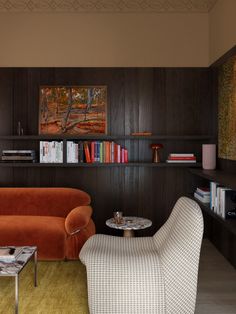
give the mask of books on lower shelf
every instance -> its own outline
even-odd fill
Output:
[[[165,161],[168,163],[196,163],[196,158],[194,154],[192,153],[172,153],[168,155],[168,159]]]
[[[208,188],[203,188],[199,187],[199,189],[198,187],[194,193],[194,197],[203,203],[210,203],[210,189]]]
[[[80,142],[72,141],[67,141],[67,163],[84,163],[82,162],[89,163],[128,163],[128,150],[120,145],[112,141],[78,141]]]
[[[220,186],[220,184],[216,182],[210,182],[210,189],[206,188],[197,188],[197,189],[194,194],[194,197],[200,201],[204,203],[209,203],[210,209],[216,214],[223,219],[236,218],[236,191],[233,190],[229,188],[222,186]]]
[[[40,151],[39,155],[40,163],[63,163],[63,141],[40,141]]]

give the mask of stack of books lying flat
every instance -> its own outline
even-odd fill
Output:
[[[165,161],[168,163],[196,163],[196,158],[194,154],[192,153],[171,153],[170,155],[169,153],[168,159]]]
[[[195,198],[203,203],[210,203],[210,190],[209,188],[199,187],[199,189],[198,187],[194,193],[194,196]]]
[[[36,155],[34,150],[3,150],[2,153],[1,161],[4,162],[35,162],[36,160]]]

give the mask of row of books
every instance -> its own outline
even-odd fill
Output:
[[[106,141],[90,141],[92,142],[84,141],[75,142],[73,141],[67,141],[67,163],[84,163],[82,162],[90,163],[128,163],[128,153],[127,149],[122,147],[114,142]],[[63,141],[40,141],[39,156],[39,163],[63,163]],[[2,150],[1,162],[36,162],[36,154],[34,150]]]
[[[219,183],[215,182],[210,182],[210,207],[216,214],[225,219],[232,218],[236,218],[236,191],[235,191],[231,189],[220,185]]]
[[[90,141],[92,142],[84,141],[75,142],[73,141],[67,141],[67,163],[80,163],[84,162],[89,163],[128,163],[128,153],[127,149],[122,147],[118,144],[112,141]]]
[[[194,193],[194,197],[198,200],[205,204],[208,203],[212,211],[223,219],[236,218],[236,191],[233,190],[219,185],[219,183],[214,182],[210,182],[210,188],[197,188],[195,192]]]
[[[192,153],[172,153],[170,154],[169,154],[167,159],[166,162],[169,163],[196,163],[196,158],[194,154]]]
[[[39,159],[40,163],[63,163],[63,141],[40,141],[40,148]]]

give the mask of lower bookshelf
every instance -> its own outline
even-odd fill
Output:
[[[191,194],[186,196],[192,199],[197,202],[203,211],[207,214],[211,216],[219,222],[226,228],[235,235],[236,235],[236,220],[232,219],[224,219],[219,216],[213,212],[210,208],[209,204],[202,203],[202,202],[196,199],[195,199]]]
[[[220,183],[220,184],[233,189],[236,190],[236,175],[225,171],[219,170],[212,170],[194,169],[190,169],[190,172],[194,175],[198,176],[207,180],[216,182]]]

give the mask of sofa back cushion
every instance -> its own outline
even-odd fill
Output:
[[[77,189],[67,188],[0,188],[0,215],[26,215],[45,216],[49,216],[66,217],[71,210],[76,207],[90,204],[90,196],[86,193],[82,191]]]

